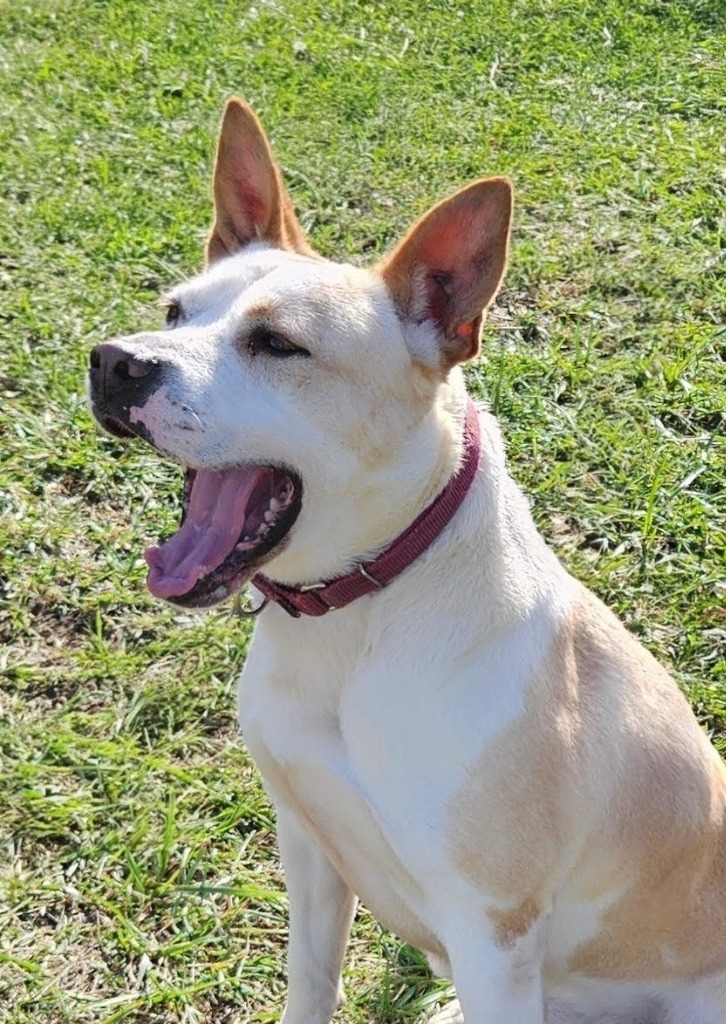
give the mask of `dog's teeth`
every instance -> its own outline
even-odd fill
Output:
[[[264,519],[265,523],[270,524],[275,523],[276,518],[275,512],[269,510],[264,513]]]
[[[265,523],[261,523],[257,531],[257,536],[263,536],[267,534],[270,530],[270,526]]]
[[[270,501],[269,507],[272,513],[277,512],[283,507],[282,502],[277,499],[278,498],[273,497]]]
[[[228,586],[222,585],[215,589],[213,596],[216,599],[221,599],[227,596],[228,592]]]

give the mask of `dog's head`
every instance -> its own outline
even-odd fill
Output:
[[[330,575],[395,535],[407,493],[422,487],[417,476],[440,429],[440,397],[448,393],[452,368],[477,354],[482,318],[500,283],[506,264],[512,202],[510,182],[501,178],[479,181],[458,192],[428,212],[376,268],[365,270],[321,259],[309,245],[293,211],[262,128],[249,107],[234,98],[227,103],[220,134],[214,182],[215,220],[207,245],[207,267],[202,274],[170,291],[165,329],[118,338],[97,346],[91,354],[90,393],[93,412],[102,427],[118,437],[137,435],[186,468],[183,521],[179,531],[163,545],[147,550],[150,590],[183,606],[209,606],[236,590],[267,562],[278,578],[297,583]]]

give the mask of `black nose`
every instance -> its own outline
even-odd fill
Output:
[[[133,400],[153,389],[160,373],[160,363],[156,361],[139,359],[115,342],[106,342],[95,347],[90,354],[90,377],[92,390],[98,398],[108,401],[127,398]]]

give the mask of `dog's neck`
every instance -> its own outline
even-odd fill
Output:
[[[276,582],[294,586],[314,583],[343,575],[359,564],[370,560],[387,547],[410,526],[444,488],[457,471],[461,460],[467,397],[462,381],[455,374],[451,386],[442,387],[436,402],[425,417],[396,445],[397,457],[386,466],[385,472],[368,476],[365,489],[329,498],[335,515],[312,515],[288,548],[264,569],[265,576]]]
[[[432,502],[387,546],[372,560],[359,561],[353,570],[330,580],[323,580],[311,585],[288,587],[274,582],[262,574],[254,575],[252,582],[268,599],[275,602],[296,619],[303,615],[317,617],[342,608],[364,596],[374,594],[384,588],[414,563],[440,536],[457,513],[478,473],[481,453],[479,413],[473,402],[469,401],[466,412],[461,465]]]

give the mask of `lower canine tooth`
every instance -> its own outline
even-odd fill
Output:
[[[269,507],[272,513],[277,512],[283,507],[281,502],[277,498],[273,498],[270,500]]]
[[[276,517],[274,511],[266,511],[264,514],[264,520],[266,524],[271,524],[275,521]]]

